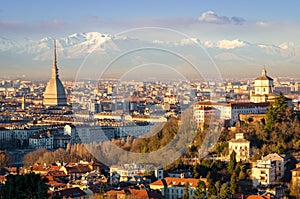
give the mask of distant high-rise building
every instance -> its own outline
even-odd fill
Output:
[[[22,108],[21,106],[22,110],[24,110],[26,109],[26,98],[24,94],[22,97]]]
[[[54,40],[54,57],[52,69],[52,74],[51,78],[48,83],[46,89],[44,93],[44,98],[43,103],[46,107],[53,106],[66,106],[67,104],[67,100],[65,90],[63,85],[60,79],[59,78],[57,65],[56,50],[56,40]]]

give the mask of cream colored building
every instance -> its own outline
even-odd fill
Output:
[[[233,151],[235,151],[236,155],[236,159],[239,163],[239,161],[243,161],[245,162],[249,161],[250,157],[250,141],[246,140],[244,137],[243,133],[238,133],[235,135],[235,139],[228,141],[229,145],[229,155],[228,159]]]
[[[285,155],[281,155],[276,153],[271,153],[273,154],[270,154],[264,157],[263,158],[264,161],[270,160],[275,162],[276,172],[276,180],[280,180],[284,175],[286,161],[285,159]]]
[[[273,92],[274,84],[273,80],[271,77],[267,76],[267,72],[266,69],[263,69],[262,71],[262,75],[256,78],[255,80],[254,87],[254,92],[253,90],[250,94],[250,101],[255,103],[266,102],[274,101],[276,96]]]
[[[296,166],[296,168],[292,170],[291,169],[292,175],[292,182],[291,180],[292,184],[300,183],[300,163],[297,163]]]
[[[253,186],[256,187],[260,185],[265,185],[274,184],[276,179],[276,164],[274,161],[268,160],[260,160],[252,164],[252,174]]]
[[[184,196],[184,190],[186,182],[189,186],[189,190],[188,188],[190,198],[192,198],[194,195],[195,188],[197,185],[199,179],[191,178],[178,178],[166,177],[166,178],[159,180],[156,181],[150,184],[150,188],[154,190],[160,190],[163,195],[165,199],[173,199],[182,198],[183,194]]]
[[[134,164],[125,164],[121,166],[111,166],[110,169],[111,180],[113,177],[114,173],[118,174],[120,178],[119,180],[120,182],[125,181],[129,181],[129,180],[134,178],[134,176],[141,176],[146,172],[145,168],[142,167],[142,165],[132,163]]]

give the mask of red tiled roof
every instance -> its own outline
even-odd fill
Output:
[[[111,190],[107,192],[106,191],[106,195],[111,195],[126,194],[130,194],[134,196],[134,198],[139,199],[145,199],[152,198],[161,199],[164,197],[160,194],[152,191],[149,191],[141,189],[127,189],[125,190]]]
[[[268,196],[263,196],[255,195],[251,195],[246,198],[247,199],[269,199],[272,197]]]
[[[183,186],[186,184],[184,183],[189,183],[189,186],[192,187],[196,187],[199,180],[194,178],[177,178],[167,177],[165,178],[160,180],[154,181],[156,182],[151,183],[151,185],[166,186],[164,185],[169,186]]]
[[[76,165],[78,166],[66,167],[68,173],[86,173],[91,171],[91,170],[88,166],[84,165]]]
[[[52,194],[52,198],[55,198],[57,196],[63,198],[78,198],[84,196],[86,196],[86,193],[79,188],[77,187],[73,188],[70,188],[58,191],[53,192]]]
[[[60,177],[66,177],[69,175],[67,175],[62,171],[49,171],[47,175],[49,176]]]

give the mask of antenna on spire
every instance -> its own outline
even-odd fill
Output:
[[[266,76],[267,75],[266,66],[264,63],[264,67],[262,71],[262,76]]]
[[[56,66],[57,64],[56,51],[56,39],[54,39],[54,60],[53,65]]]
[[[53,61],[52,74],[52,78],[58,78],[58,73],[57,62],[56,47],[56,39],[54,39],[54,57]]]

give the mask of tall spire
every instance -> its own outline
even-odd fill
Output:
[[[58,78],[59,77],[58,72],[57,64],[56,49],[56,41],[54,38],[54,57],[52,69],[52,78]]]
[[[264,67],[262,71],[262,76],[266,76],[267,74],[266,68],[264,64]]]

